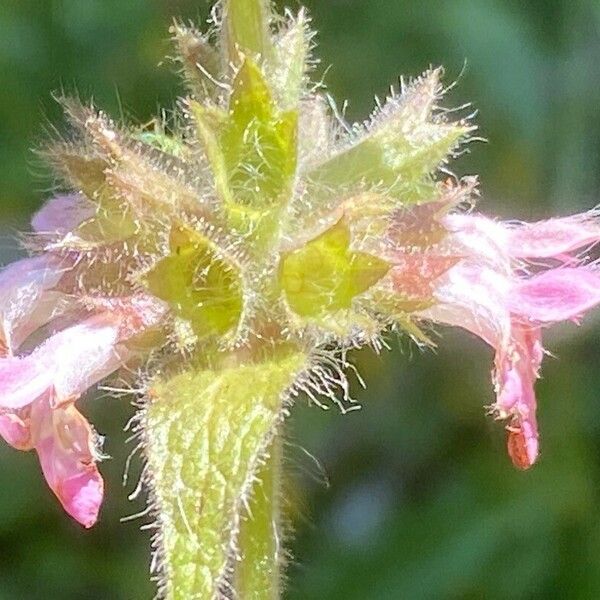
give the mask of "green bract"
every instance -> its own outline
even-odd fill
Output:
[[[315,317],[339,310],[350,309],[354,300],[385,276],[391,266],[382,260],[371,255],[359,252],[354,252],[350,249],[351,235],[346,223],[340,221],[318,237],[282,259],[281,274],[282,285],[289,306],[300,317]]]
[[[195,334],[201,337],[212,334],[224,334],[239,323],[242,307],[242,287],[239,272],[234,264],[230,264],[227,259],[219,255],[218,250],[211,241],[197,232],[182,227],[172,232],[170,242],[171,254],[160,261],[146,276],[146,283],[153,294],[169,303],[175,315],[189,322]]]

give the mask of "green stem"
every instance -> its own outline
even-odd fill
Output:
[[[280,596],[281,569],[285,559],[282,551],[283,537],[281,513],[282,443],[281,437],[276,435],[264,464],[259,473],[247,514],[242,520],[238,544],[240,557],[235,573],[235,588],[239,598],[251,600],[277,600]]]
[[[269,46],[269,22],[270,10],[268,0],[226,0],[225,13],[226,26],[223,31],[227,37],[227,44],[230,62],[237,62],[238,51],[264,56]]]

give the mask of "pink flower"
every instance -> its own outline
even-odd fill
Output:
[[[420,317],[436,322],[461,327],[479,336],[495,350],[494,384],[497,398],[491,410],[496,417],[507,421],[509,455],[517,467],[527,469],[535,463],[539,454],[535,386],[544,353],[541,340],[542,327],[568,320],[577,321],[589,310],[600,303],[600,271],[594,263],[579,257],[576,253],[600,241],[600,225],[597,213],[590,213],[529,224],[519,223],[503,223],[473,214],[446,214],[438,218],[448,232],[443,240],[419,249],[404,248],[411,260],[397,258],[392,275],[396,291],[401,294],[413,293],[418,287],[414,282],[414,277],[421,278],[421,292],[431,289],[432,305],[417,313]],[[410,276],[404,270],[407,264],[413,264]],[[394,227],[402,230],[402,216]]]
[[[59,254],[48,251],[39,256],[21,260],[5,268],[0,275],[0,435],[18,450],[36,450],[47,482],[67,512],[85,527],[91,527],[96,521],[103,497],[103,481],[95,464],[100,456],[98,438],[90,425],[74,404],[88,389],[132,359],[143,347],[137,342],[146,331],[158,327],[166,311],[164,304],[153,297],[135,292],[123,297],[113,297],[99,293],[85,295],[68,293],[69,284],[61,283],[75,263]],[[89,215],[89,209],[79,195],[54,198],[34,218],[34,228],[52,235],[65,235]],[[23,345],[31,346],[42,337],[31,352],[22,352]]]
[[[133,354],[126,343],[156,323],[162,314],[159,303],[154,307],[152,321],[138,311],[150,301],[137,298],[120,299],[115,310],[100,312],[51,336],[30,354],[22,357],[6,357],[0,360],[0,406],[7,411],[0,416],[0,433],[8,443],[21,450],[35,449],[39,456],[45,478],[67,512],[87,528],[95,523],[102,500],[103,484],[95,464],[99,453],[96,447],[96,438],[89,424],[73,404],[87,389],[123,365]]]
[[[75,400],[92,385],[114,371],[128,359],[128,352],[124,346],[119,347],[119,332],[123,317],[109,313],[104,314],[100,313],[53,335],[40,345],[29,355],[18,358],[8,357],[0,361],[0,406],[10,409],[19,409],[30,404],[43,394],[52,392],[50,400],[55,406]]]

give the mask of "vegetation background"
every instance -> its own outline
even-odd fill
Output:
[[[355,358],[369,389],[354,391],[364,410],[344,416],[298,403],[288,428],[288,471],[299,500],[292,509],[297,534],[293,538],[288,597],[295,600],[600,598],[600,319],[594,318],[577,331],[572,325],[548,336],[547,343],[560,359],[547,361],[539,387],[543,458],[532,472],[516,472],[505,455],[503,428],[484,415],[483,406],[492,402],[489,349],[461,332],[445,332],[438,351],[422,353],[405,342],[392,342],[393,350],[378,357],[366,351]],[[452,168],[459,174],[480,173],[482,184],[481,211],[528,220],[584,210],[600,202],[600,3],[596,0],[376,0],[306,0],[319,32],[320,74],[332,63],[325,79],[337,99],[349,98],[348,117],[361,120],[399,75],[417,75],[430,65],[444,64],[447,84],[459,79],[446,104],[457,106],[469,101],[480,111],[477,120],[489,144],[475,144]],[[76,91],[111,112],[144,123],[155,117],[159,106],[171,107],[180,89],[171,63],[162,59],[170,50],[167,31],[172,15],[203,22],[209,10],[206,0],[0,0],[0,257],[4,263],[17,255],[15,230],[27,228],[27,218],[51,191],[53,180],[31,153],[50,122],[61,127],[60,112],[50,96],[57,90]],[[122,427],[133,410],[126,400],[100,396],[83,404],[99,431],[106,435],[107,500],[98,526],[86,533],[64,515],[43,482],[35,457],[1,446],[0,457],[0,599],[131,600],[152,598],[153,586],[148,579],[148,532],[139,532],[140,521],[120,524],[120,518],[140,510],[144,503],[126,501],[135,483],[120,486],[128,449]]]

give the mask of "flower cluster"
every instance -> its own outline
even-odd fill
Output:
[[[541,329],[556,322],[576,320],[600,302],[600,270],[589,251],[600,239],[600,219],[596,212],[533,223],[501,223],[466,210],[476,194],[475,179],[437,181],[436,172],[475,129],[467,118],[452,123],[437,104],[443,92],[436,69],[394,92],[366,123],[350,126],[308,78],[312,38],[305,12],[252,29],[234,10],[215,13],[216,47],[195,29],[176,25],[173,32],[191,95],[180,103],[180,117],[172,124],[158,123],[154,130],[119,127],[103,114],[69,99],[64,102],[73,130],[67,139],[52,142],[47,154],[69,191],[50,200],[33,219],[32,256],[8,266],[0,273],[0,434],[16,449],[37,451],[47,482],[68,513],[88,528],[96,521],[104,487],[95,462],[101,457],[99,438],[75,405],[87,390],[118,369],[139,366],[152,354],[156,372],[179,373],[189,366],[202,371],[201,381],[232,379],[232,369],[255,373],[259,381],[273,380],[266,370],[293,350],[324,380],[334,360],[324,349],[356,347],[373,342],[389,327],[402,328],[418,340],[427,340],[422,330],[432,323],[462,327],[480,337],[495,350],[493,415],[507,422],[509,454],[517,467],[529,468],[539,455],[534,386],[543,357]],[[264,439],[273,439],[267,422]]]

